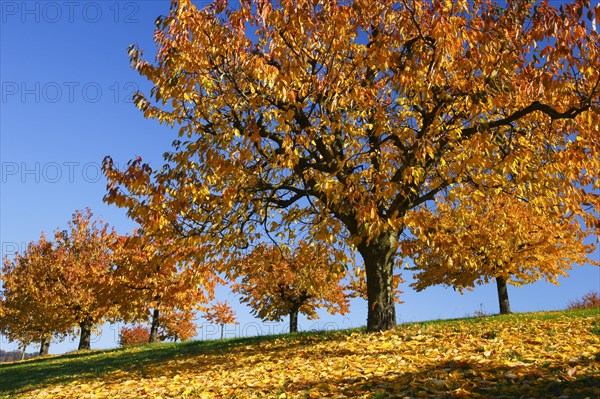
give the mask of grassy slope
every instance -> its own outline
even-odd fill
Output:
[[[284,336],[247,338],[219,341],[196,341],[177,344],[159,344],[134,348],[71,354],[0,365],[0,397],[48,398],[121,397],[175,398],[256,397],[473,397],[567,397],[571,398],[600,397],[600,309],[579,311],[548,312],[408,324],[386,333],[366,334],[358,330],[306,333]]]

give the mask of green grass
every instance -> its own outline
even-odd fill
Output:
[[[222,354],[237,350],[234,348],[256,345],[265,342],[280,340],[284,342],[306,338],[310,341],[338,340],[351,334],[364,331],[364,328],[338,331],[306,332],[293,334],[206,341],[191,341],[180,343],[169,343],[153,344],[123,349],[118,349],[76,352],[63,355],[29,359],[24,361],[0,364],[0,398],[9,398],[15,395],[25,393],[33,389],[65,384],[84,378],[97,377],[112,371],[136,372],[141,377],[145,376],[144,366],[160,364],[170,360],[204,354]],[[460,323],[490,323],[489,336],[484,338],[493,339],[494,323],[537,319],[543,321],[566,317],[575,318],[600,317],[600,309],[586,309],[582,310],[529,313],[448,320],[436,320],[408,324],[414,326],[442,326],[450,330]],[[593,334],[600,334],[600,321],[594,321],[592,329]],[[518,353],[510,354],[518,359]]]

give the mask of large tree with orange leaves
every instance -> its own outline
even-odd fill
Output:
[[[367,327],[369,331],[391,329],[396,323],[393,282],[395,262],[401,258],[407,213],[433,200],[457,183],[471,182],[513,192],[526,198],[535,193],[534,207],[545,207],[547,182],[560,182],[569,209],[592,222],[583,205],[590,190],[599,188],[600,43],[593,19],[600,17],[600,6],[590,6],[589,0],[574,0],[557,8],[547,1],[516,0],[436,1],[411,0],[395,1],[245,0],[234,7],[218,0],[201,9],[189,0],[173,1],[170,15],[159,19],[154,37],[159,51],[154,63],[144,60],[141,50],[131,47],[130,58],[135,69],[154,84],[149,95],[137,94],[134,101],[147,117],[179,129],[180,139],[166,156],[167,166],[155,171],[138,159],[120,172],[107,157],[104,167],[109,180],[108,201],[129,208],[130,214],[146,219],[151,230],[166,230],[215,246],[215,251],[244,246],[255,239],[261,225],[267,230],[280,227],[292,230],[308,225],[314,238],[353,245],[363,257],[366,272],[368,305]]]
[[[74,212],[66,230],[57,230],[54,235],[55,245],[58,256],[55,270],[50,278],[42,282],[52,294],[51,298],[59,303],[62,308],[64,317],[75,327],[79,330],[79,344],[78,349],[90,349],[92,331],[115,313],[116,309],[113,299],[112,269],[114,265],[113,246],[117,237],[116,232],[106,223],[94,217],[90,208]]]
[[[589,232],[583,230],[579,220],[575,218],[560,204],[540,209],[523,198],[517,198],[509,194],[488,192],[485,198],[477,197],[470,186],[458,188],[452,194],[454,201],[450,202],[441,197],[435,204],[435,209],[422,209],[409,215],[409,224],[415,236],[414,240],[406,243],[405,250],[414,260],[416,282],[412,284],[419,290],[437,284],[443,284],[461,291],[492,280],[496,280],[500,314],[511,313],[507,287],[507,283],[518,286],[544,279],[558,285],[557,276],[566,276],[573,265],[600,264],[589,257],[596,248],[592,243],[588,244],[583,242]]]
[[[298,331],[298,316],[303,313],[310,319],[318,318],[316,308],[325,308],[331,313],[347,313],[349,304],[342,281],[346,275],[345,265],[338,262],[330,249],[324,246],[311,244],[301,240],[295,247],[260,244],[250,254],[236,262],[234,277],[239,278],[232,288],[241,295],[241,301],[248,304],[260,319],[280,321],[284,316],[289,316],[290,333]]]
[[[112,272],[114,264],[113,247],[118,235],[107,223],[94,218],[90,208],[75,212],[68,224],[68,228],[64,230],[56,230],[55,235],[55,245],[59,255],[55,271],[51,278],[43,282],[52,294],[52,299],[60,303],[65,318],[78,328],[80,336],[78,349],[90,349],[92,330],[99,326],[117,311],[112,297],[113,293]]]
[[[38,242],[30,243],[24,254],[18,254],[13,261],[5,261],[2,275],[3,285],[3,319],[11,337],[28,343],[34,341],[42,342],[43,352],[53,334],[63,335],[77,327],[80,335],[79,349],[90,349],[92,330],[115,313],[115,309],[112,294],[113,245],[117,236],[105,222],[94,220],[90,209],[74,212],[67,229],[54,231],[54,242],[48,241],[43,234]]]

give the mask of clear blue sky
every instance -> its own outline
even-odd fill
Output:
[[[38,238],[41,231],[49,233],[58,227],[65,226],[74,210],[89,207],[123,234],[134,228],[122,210],[102,203],[106,184],[99,170],[103,157],[110,154],[120,165],[139,155],[154,165],[162,165],[162,155],[170,146],[174,133],[152,121],[146,120],[130,101],[131,93],[138,88],[149,90],[149,86],[130,69],[126,50],[130,44],[136,43],[150,55],[154,53],[152,38],[156,16],[168,13],[169,1],[0,1],[0,156],[1,166],[0,213],[2,257]],[[397,308],[399,322],[441,318],[462,317],[473,313],[482,305],[484,310],[491,313],[497,312],[495,286],[483,286],[463,295],[441,288],[432,288],[417,294],[409,288],[410,276],[405,274],[404,303]],[[560,278],[560,288],[543,282],[520,288],[509,287],[513,311],[562,309],[568,301],[592,290],[600,290],[600,269],[589,265],[573,270],[569,278]],[[334,317],[327,315],[316,321],[300,320],[300,329],[361,326],[366,323],[366,302],[354,299],[349,316]],[[286,325],[261,324],[226,290],[219,290],[218,297],[234,304],[241,325],[231,329],[231,334],[255,334],[261,328],[263,333],[285,329]],[[92,346],[96,348],[117,346],[115,328],[105,327]],[[59,353],[76,349],[77,340],[52,345],[50,353]],[[0,349],[12,349],[16,346],[0,337]],[[211,337],[210,325],[200,330],[200,338]]]

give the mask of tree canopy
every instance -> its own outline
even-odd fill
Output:
[[[112,295],[113,245],[117,237],[115,231],[99,219],[94,220],[90,209],[75,211],[65,230],[57,229],[54,234],[54,241],[48,241],[43,233],[38,242],[32,242],[22,254],[18,254],[14,260],[6,259],[2,272],[4,307],[6,311],[1,328],[7,331],[9,337],[28,343],[36,341],[46,344],[53,335],[64,335],[73,331],[73,327],[79,329],[80,336],[79,349],[90,349],[91,331],[113,315],[116,310]]]
[[[17,253],[14,259],[5,258],[0,275],[2,286],[0,298],[0,330],[10,341],[19,341],[24,348],[32,343],[41,343],[40,354],[46,354],[51,338],[64,336],[69,332],[72,326],[67,318],[63,317],[63,311],[62,304],[56,300],[53,289],[44,282],[56,278],[57,267],[60,263],[58,254],[52,242],[47,240],[46,236],[42,233],[38,241],[30,242],[25,250],[21,253]]]
[[[600,264],[589,257],[597,247],[584,241],[590,232],[583,230],[579,220],[571,215],[559,204],[543,208],[532,206],[526,199],[513,197],[503,192],[496,195],[489,191],[483,199],[473,195],[471,185],[455,188],[453,203],[442,198],[434,204],[433,209],[420,209],[409,217],[414,240],[406,242],[405,250],[414,261],[416,273],[414,287],[418,290],[437,284],[443,284],[461,291],[495,279],[518,286],[544,279],[558,285],[557,277],[566,275],[573,265]]]
[[[295,247],[260,244],[249,254],[239,260],[233,276],[238,279],[233,285],[233,290],[241,295],[241,302],[246,303],[251,307],[254,314],[264,320],[280,321],[285,316],[290,316],[290,332],[296,332],[298,328],[298,314],[304,314],[310,319],[318,318],[316,308],[325,308],[331,313],[346,314],[349,309],[349,304],[342,281],[346,276],[345,265],[337,262],[335,255],[328,247],[300,241]]]

